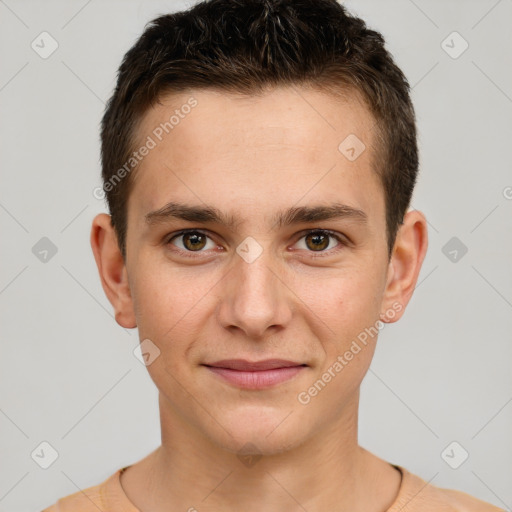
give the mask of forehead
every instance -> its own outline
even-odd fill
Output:
[[[140,146],[151,139],[154,145],[137,167],[130,200],[139,217],[177,198],[185,202],[214,204],[226,211],[236,207],[250,206],[270,218],[274,211],[298,203],[302,197],[316,203],[343,202],[360,209],[378,208],[383,198],[371,197],[380,194],[380,182],[372,167],[372,157],[375,152],[373,132],[374,120],[363,102],[353,92],[337,97],[315,90],[296,87],[280,87],[258,95],[241,95],[212,90],[193,90],[165,96],[142,117],[138,132]]]
[[[283,144],[295,145],[298,150],[320,145],[327,137],[329,142],[336,143],[349,134],[348,130],[364,139],[367,146],[372,144],[370,137],[374,120],[357,91],[340,90],[338,97],[310,88],[295,86],[280,86],[263,93],[250,95],[209,89],[192,89],[188,92],[169,94],[159,99],[158,103],[143,115],[138,131],[139,139],[151,134],[158,138],[157,142],[169,143],[171,138],[179,139],[180,144],[175,144],[175,151],[180,149],[182,141],[188,145],[212,142],[217,146],[227,144],[234,148],[250,149],[261,143],[281,149]],[[183,152],[191,148],[183,147]]]

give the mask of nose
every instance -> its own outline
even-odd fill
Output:
[[[234,257],[233,266],[224,279],[218,310],[218,318],[223,327],[232,331],[240,330],[248,339],[263,339],[270,331],[274,332],[280,330],[290,323],[292,315],[292,291],[286,286],[284,272],[278,269],[278,263],[269,248],[265,248],[256,259],[245,258],[236,253]]]

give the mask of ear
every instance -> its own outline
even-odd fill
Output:
[[[402,316],[415,288],[420,270],[425,256],[428,244],[427,223],[424,215],[415,209],[406,213],[403,223],[398,231],[388,267],[387,281],[383,297],[380,320],[386,323],[396,322]]]
[[[103,289],[114,309],[116,322],[124,328],[136,328],[136,323],[134,310],[125,263],[118,245],[115,231],[111,223],[111,216],[103,213],[97,215],[93,220],[90,239],[91,245],[100,276]]]

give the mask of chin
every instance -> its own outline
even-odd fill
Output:
[[[298,416],[290,411],[283,413],[283,409],[276,409],[257,407],[247,407],[242,411],[238,410],[223,414],[223,428],[219,428],[214,435],[211,431],[208,436],[225,450],[236,454],[265,455],[276,455],[287,451],[301,444],[308,437],[305,429],[306,425],[304,421],[298,421]]]

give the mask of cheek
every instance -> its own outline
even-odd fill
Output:
[[[368,369],[374,354],[376,342],[382,325],[379,319],[380,311],[381,292],[377,281],[379,275],[360,272],[354,269],[345,276],[324,282],[323,294],[313,293],[307,302],[322,321],[316,324],[323,334],[317,332],[324,354],[318,361],[319,365],[316,374],[317,384],[312,383],[316,388],[311,390],[314,394],[317,388],[322,391],[324,398],[332,402],[334,407],[342,407],[347,399],[356,391]]]
[[[165,336],[166,332],[183,322],[188,322],[192,313],[193,317],[194,310],[212,287],[215,281],[212,277],[193,269],[181,269],[173,268],[167,261],[151,261],[146,263],[141,262],[138,267],[142,270],[137,274],[132,291],[139,329],[145,329],[147,335],[152,334],[159,337]]]
[[[316,280],[305,279],[300,285],[301,295],[304,301],[319,318],[325,322],[327,328],[331,328],[331,335],[339,340],[344,340],[348,337],[355,335],[358,331],[374,323],[379,317],[383,288],[379,274],[369,269],[350,268],[341,270],[328,279]]]
[[[380,305],[380,295],[376,291],[375,282],[353,272],[350,278],[334,280],[330,280],[321,297],[317,294],[309,300],[312,309],[322,321],[316,324],[323,334],[317,336],[323,348],[323,355],[307,387],[303,388],[297,398],[300,404],[311,404],[311,408],[307,407],[308,414],[316,411],[323,416],[325,421],[335,420],[355,397],[359,387],[370,366],[374,353],[378,335],[383,324],[379,321]]]
[[[203,324],[198,317],[202,304],[201,299],[210,287],[204,287],[196,280],[183,277],[172,271],[160,272],[153,264],[151,272],[141,273],[138,277],[132,293],[135,306],[137,325],[141,342],[159,355],[147,367],[148,372],[158,389],[166,391],[165,395],[173,395],[180,396],[180,388],[179,383],[184,381],[184,369],[183,360],[194,341],[200,337],[200,329]],[[151,340],[149,344],[143,340]]]
[[[174,269],[165,261],[160,264],[155,262],[145,265],[141,264],[139,268],[150,268],[151,271],[140,272],[135,281],[132,294],[135,307],[137,324],[140,340],[150,339],[160,351],[158,362],[149,366],[148,370],[153,379],[169,378],[165,373],[170,371],[174,377],[185,371],[183,362],[201,339],[204,339],[205,319],[209,317],[208,312],[212,307],[212,293],[221,276],[211,270],[202,272],[196,267],[185,269]]]

